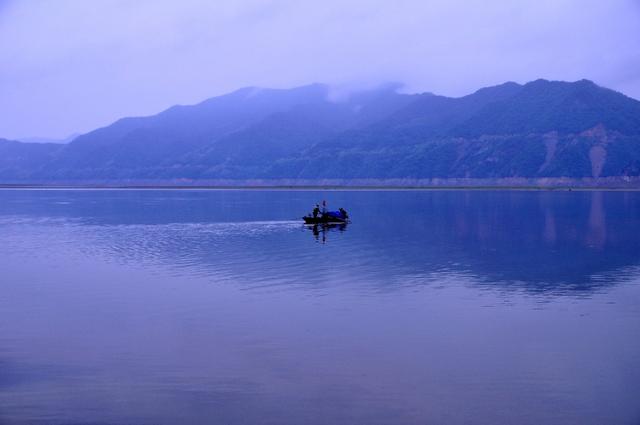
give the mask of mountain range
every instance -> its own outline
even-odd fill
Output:
[[[0,184],[163,184],[186,185],[209,184],[397,184],[462,184],[531,183],[640,184],[640,102],[587,80],[572,82],[537,80],[523,85],[511,82],[481,89],[470,95],[454,98],[430,94],[402,94],[394,84],[351,93],[336,99],[330,86],[317,84],[290,89],[246,88],[190,106],[174,106],[154,116],[123,118],[108,126],[77,136],[69,144],[29,143],[0,139]]]

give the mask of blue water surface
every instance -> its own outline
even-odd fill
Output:
[[[639,424],[640,415],[640,192],[456,191],[102,190],[20,190],[0,190],[0,424]],[[346,207],[353,221],[345,226],[305,227],[300,217],[325,198],[330,208]]]

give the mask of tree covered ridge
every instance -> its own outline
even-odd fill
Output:
[[[126,118],[78,137],[68,145],[35,145],[0,140],[0,178],[3,182],[170,181],[273,179],[388,179],[552,177],[586,178],[640,176],[640,102],[586,80],[567,82],[537,80],[526,84],[507,83],[482,89],[464,97],[452,98],[428,93],[412,95],[398,93],[394,84],[355,93],[336,99],[328,86],[317,84],[287,90],[247,88],[191,106],[175,106],[154,116]]]

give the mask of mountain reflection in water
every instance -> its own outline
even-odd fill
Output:
[[[330,256],[333,267],[354,272],[352,284],[365,279],[383,286],[411,275],[411,284],[430,283],[432,275],[451,272],[468,274],[484,287],[521,287],[533,292],[549,291],[559,293],[592,290],[616,281],[616,270],[637,266],[640,258],[640,195],[636,192],[536,192],[508,191],[332,192],[324,195],[335,205],[347,205],[353,219],[349,226],[303,226],[297,217],[320,198],[316,192],[287,191],[92,191],[35,191],[21,192],[3,191],[2,221],[16,216],[31,220],[48,220],[83,236],[72,241],[86,252],[100,252],[119,262],[153,261],[185,273],[210,274],[212,278],[233,279],[238,272],[246,285],[255,281],[287,284],[291,281],[313,284],[316,279],[305,280],[303,276],[321,276],[326,268],[314,260]],[[331,251],[315,251],[298,232],[302,229]],[[613,279],[599,279],[602,274],[611,274]]]

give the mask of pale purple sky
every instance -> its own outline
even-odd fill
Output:
[[[464,0],[378,0],[267,1],[245,0],[22,0],[0,0],[0,137],[17,138],[31,136],[64,137],[73,132],[85,132],[125,116],[153,114],[174,104],[189,104],[245,86],[289,87],[316,82],[329,83],[339,88],[364,87],[388,81],[404,82],[406,92],[428,91],[458,97],[482,87],[508,81],[525,82],[539,78],[566,80],[590,79],[640,100],[640,0]]]

